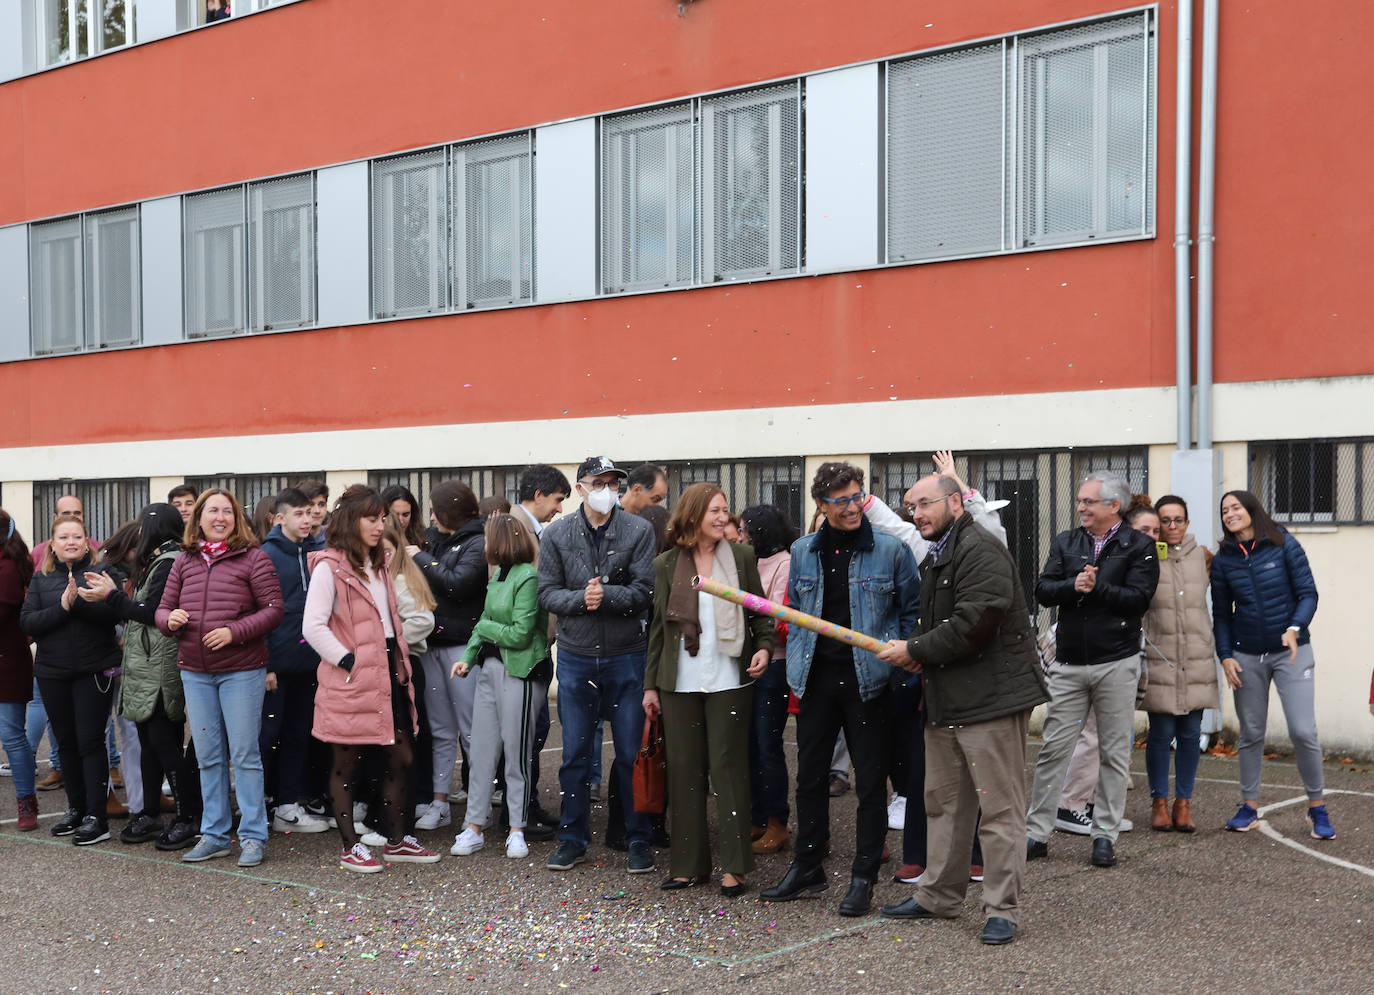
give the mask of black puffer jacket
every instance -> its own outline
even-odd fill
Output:
[[[1056,641],[1056,659],[1067,664],[1096,664],[1125,658],[1141,650],[1141,618],[1148,608],[1158,583],[1159,565],[1154,540],[1122,523],[1095,561],[1093,536],[1083,527],[1061,533],[1056,537],[1036,586],[1036,599],[1042,606],[1059,608]],[[1098,569],[1094,590],[1085,595],[1074,589],[1075,579],[1085,566],[1095,564]]]
[[[20,626],[38,645],[33,671],[38,678],[69,679],[120,667],[121,655],[115,627],[120,620],[119,614],[108,600],[91,603],[76,596],[69,610],[60,605],[71,572],[75,574],[78,587],[88,587],[83,578],[86,572],[108,572],[105,564],[93,565],[89,555],[71,567],[58,561],[50,573],[34,573],[20,616]]]
[[[582,510],[552,523],[542,534],[538,566],[540,606],[557,618],[558,647],[583,656],[602,657],[647,651],[647,626],[653,595],[656,538],[649,522],[615,507],[599,545]],[[596,612],[587,610],[584,593],[586,584],[594,575],[602,578],[603,600]]]
[[[937,563],[928,556],[921,564],[921,618],[917,635],[908,640],[908,651],[923,667],[927,718],[931,725],[965,725],[1025,712],[1048,700],[1029,613],[1014,564],[1003,543],[965,514],[958,518]]]
[[[484,521],[475,517],[450,535],[439,534],[429,550],[416,553],[413,558],[424,574],[436,599],[435,627],[427,642],[430,647],[466,644],[482,612],[489,573],[485,557]]]

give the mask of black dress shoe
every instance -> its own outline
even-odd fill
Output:
[[[926,909],[917,902],[915,898],[910,898],[898,905],[884,906],[880,909],[881,916],[885,918],[906,920],[917,919],[937,918],[934,913]]]
[[[702,883],[703,879],[698,877],[692,877],[684,879],[675,877],[669,877],[660,883],[659,889],[663,891],[671,891],[687,889],[697,886]]]
[[[805,894],[816,894],[828,889],[828,882],[823,867],[817,867],[804,872],[794,862],[780,883],[759,893],[761,898],[771,901],[788,901],[793,900]]]
[[[737,878],[737,883],[733,885],[727,885],[722,883],[720,887],[720,893],[723,897],[732,898],[738,897],[744,894],[748,889],[747,883],[741,879]]]
[[[874,879],[853,876],[846,894],[840,902],[837,910],[840,915],[848,917],[856,917],[865,915],[870,911],[874,884]]]
[[[533,822],[524,827],[525,838],[527,842],[545,842],[553,840],[556,836],[557,832],[555,827]]]
[[[1017,925],[1001,917],[989,917],[980,937],[982,943],[988,945],[999,945],[1009,943],[1014,939],[1017,929]]]
[[[1031,837],[1027,837],[1027,848],[1026,857],[1027,861],[1031,861],[1048,857],[1048,847],[1046,842],[1038,841]]]
[[[1104,837],[1100,837],[1093,840],[1090,862],[1095,867],[1110,867],[1116,864],[1113,843]]]

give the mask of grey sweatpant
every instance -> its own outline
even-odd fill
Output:
[[[1314,698],[1314,657],[1310,643],[1298,647],[1296,661],[1290,665],[1287,649],[1256,655],[1237,652],[1231,654],[1241,668],[1241,686],[1234,690],[1234,702],[1240,725],[1237,747],[1242,799],[1259,799],[1263,750],[1266,735],[1271,683],[1276,687],[1296,756],[1296,762],[1309,800],[1321,800],[1324,787],[1322,755],[1316,728]]]
[[[472,678],[462,679],[449,676],[452,664],[461,658],[466,649],[466,644],[433,647],[419,657],[425,684],[425,701],[433,755],[432,789],[436,795],[446,795],[450,792],[456,764],[461,751],[467,751],[471,765],[471,736],[475,683]]]
[[[469,753],[470,774],[465,824],[485,825],[490,812],[494,778],[498,761],[504,749],[506,786],[505,795],[512,829],[524,829],[528,820],[529,799],[528,785],[536,716],[548,689],[548,683],[512,677],[498,657],[489,655],[465,680],[476,682]]]

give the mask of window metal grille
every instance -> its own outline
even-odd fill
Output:
[[[802,525],[804,485],[804,461],[798,456],[765,460],[719,461],[685,461],[662,463],[668,482],[667,505],[670,509],[683,491],[693,483],[708,482],[720,486],[727,498],[732,513],[737,513],[754,504],[771,504],[786,512],[793,524]]]
[[[452,229],[454,242],[453,300],[458,307],[471,308],[533,301],[533,228],[532,133],[527,133],[453,147]]]
[[[607,292],[687,285],[693,278],[694,214],[694,137],[692,105],[680,105],[603,119],[601,126],[602,158],[601,215],[603,290]]]
[[[492,495],[502,495],[513,505],[518,503],[518,480],[525,466],[507,466],[503,467],[467,467],[379,470],[369,471],[368,484],[380,492],[395,483],[409,488],[419,504],[423,523],[428,523],[430,493],[435,485],[446,480],[458,480],[469,485],[480,499]]]
[[[372,175],[373,247],[373,308],[378,318],[435,313],[447,308],[447,216],[446,153],[443,148],[374,162]]]
[[[698,171],[701,185],[701,253],[703,280],[712,281],[795,272],[799,266],[801,231],[801,84],[799,80],[779,86],[701,100],[701,165]]]
[[[196,488],[198,494],[212,488],[225,490],[233,494],[243,508],[246,515],[251,517],[258,502],[264,498],[272,496],[302,480],[309,479],[324,480],[324,471],[308,471],[296,473],[259,475],[228,475],[188,477],[186,483]]]
[[[136,344],[141,336],[141,299],[138,207],[85,215],[85,345],[90,349]]]
[[[184,201],[185,225],[184,247],[185,263],[186,334],[192,338],[228,335],[245,331],[245,211],[243,186],[185,196]]]
[[[30,284],[32,349],[35,356],[80,350],[83,341],[82,266],[81,220],[79,216],[30,226]]]
[[[125,523],[134,519],[142,508],[149,503],[149,483],[147,477],[109,480],[78,480],[66,479],[35,482],[33,486],[34,545],[49,539],[51,522],[55,516],[58,499],[66,495],[74,495],[82,501],[83,517],[88,535],[100,540],[107,539]]]
[[[1025,245],[1080,240],[1099,236],[1148,232],[1152,226],[1149,183],[1153,109],[1153,43],[1150,11],[1019,39],[1021,212],[1020,223]]]
[[[1368,524],[1374,521],[1374,438],[1324,439],[1253,442],[1248,446],[1249,468],[1249,486],[1276,521],[1291,524]]]
[[[890,262],[1006,249],[1005,214],[1008,68],[1005,42],[1000,42],[891,63],[887,71],[887,253]]]
[[[313,325],[315,318],[315,193],[313,172],[249,185],[250,313],[251,328],[256,331]]]

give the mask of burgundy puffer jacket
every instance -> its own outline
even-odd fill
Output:
[[[268,661],[265,637],[283,620],[284,608],[276,571],[269,557],[256,546],[228,552],[209,566],[199,551],[183,552],[172,565],[156,615],[157,628],[179,640],[178,665],[181,669],[205,673],[225,673],[265,668]],[[225,625],[231,630],[231,643],[218,651],[207,650],[202,641],[205,634]],[[175,633],[167,627],[168,617],[173,609],[182,608],[190,615],[189,622]]]

